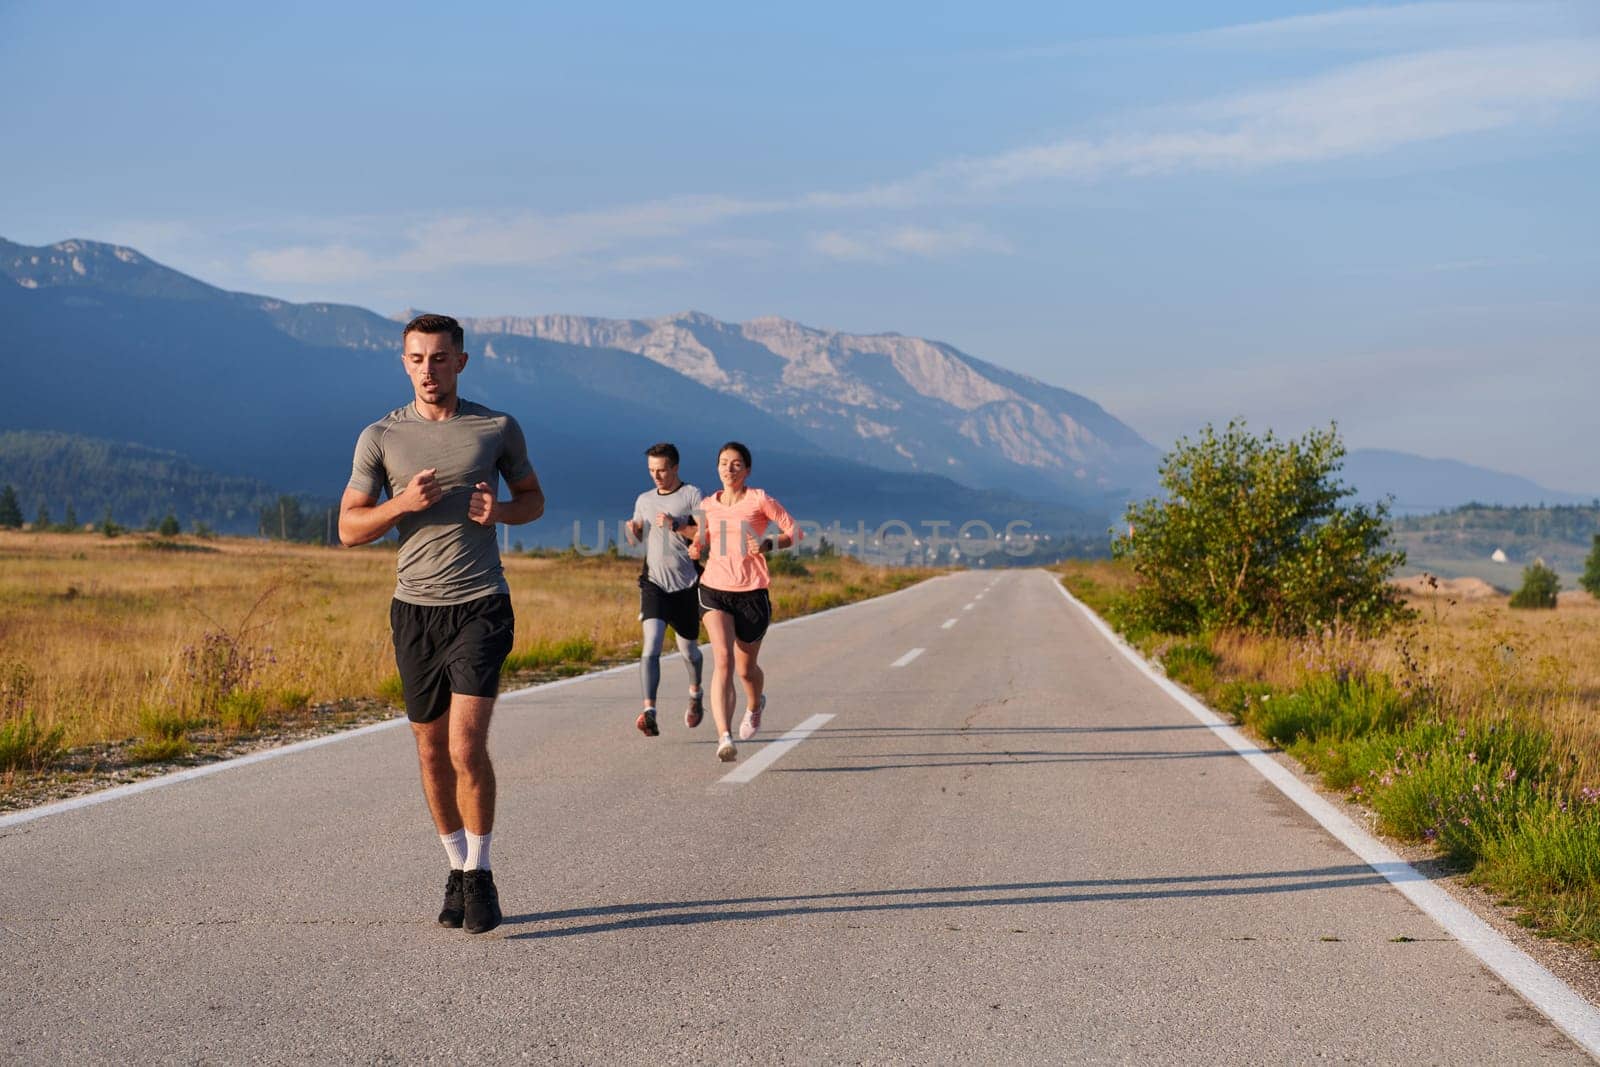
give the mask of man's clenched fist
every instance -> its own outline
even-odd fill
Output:
[[[468,515],[471,520],[485,526],[494,526],[496,521],[497,501],[493,488],[487,482],[480,482],[475,486],[469,501]]]

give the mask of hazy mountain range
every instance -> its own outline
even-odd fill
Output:
[[[644,445],[671,438],[684,450],[686,478],[714,485],[713,451],[723,439],[743,438],[756,450],[756,481],[817,521],[1027,520],[1045,528],[1099,538],[1126,498],[1153,493],[1159,451],[1091,400],[970,356],[946,344],[896,334],[848,335],[770,317],[734,324],[690,311],[647,321],[557,316],[464,319],[472,359],[462,379],[463,395],[515,413],[524,424],[553,505],[546,528],[620,514],[640,486]],[[174,451],[209,469],[329,500],[342,489],[359,428],[409,399],[409,385],[397,363],[397,321],[345,304],[295,304],[217,288],[161,265],[131,249],[83,240],[33,248],[0,240],[0,308],[27,358],[12,362],[12,399],[0,429],[62,432]],[[1512,476],[1398,453],[1355,451],[1344,475],[1368,499],[1392,492],[1403,510],[1429,510],[1474,500],[1515,504],[1574,500]]]

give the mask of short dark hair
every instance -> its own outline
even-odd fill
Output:
[[[750,451],[746,445],[737,441],[728,441],[719,448],[717,454],[718,458],[725,451],[732,450],[739,453],[747,469],[753,469],[753,464]]]
[[[453,317],[427,313],[417,315],[408,322],[403,331],[402,338],[413,332],[432,334],[448,333],[454,346],[459,350],[464,347],[464,331],[459,322]]]
[[[647,457],[660,458],[666,458],[671,466],[676,467],[680,465],[680,456],[679,451],[675,445],[669,442],[659,442],[649,447],[645,452]]]

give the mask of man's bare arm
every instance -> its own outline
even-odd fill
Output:
[[[339,533],[341,543],[348,547],[369,543],[385,536],[405,513],[426,510],[440,499],[442,492],[435,478],[436,470],[431,468],[419,472],[399,495],[380,503],[376,497],[351,488],[345,490],[340,504]]]

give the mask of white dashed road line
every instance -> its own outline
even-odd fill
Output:
[[[912,649],[891,664],[892,668],[904,667],[913,661],[925,651],[925,648],[918,647]]]
[[[751,758],[719,780],[717,784],[743,784],[752,780],[816,730],[833,718],[834,714],[818,714],[812,716],[764,747]]]
[[[947,620],[942,624],[941,628],[947,630],[953,627],[959,619],[953,618]]]

